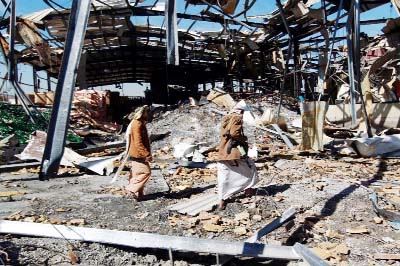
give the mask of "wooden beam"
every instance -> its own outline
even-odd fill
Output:
[[[294,251],[293,247],[269,245],[254,243],[236,242],[223,240],[194,238],[190,237],[171,236],[147,233],[133,232],[113,230],[90,228],[36,223],[0,220],[0,234],[10,234],[40,237],[44,237],[73,240],[88,242],[93,242],[139,248],[151,248],[183,251],[200,253],[223,254],[235,256],[256,257],[273,259],[294,260],[299,260],[302,258]]]

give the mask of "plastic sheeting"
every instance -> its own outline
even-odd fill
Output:
[[[66,166],[79,166],[90,170],[100,175],[110,175],[114,169],[114,162],[121,159],[122,155],[98,158],[88,157],[83,156],[75,152],[71,149],[65,148],[63,156],[60,164]],[[34,160],[41,161],[43,156],[47,134],[41,131],[35,131],[31,136],[30,141],[22,153],[16,156],[17,157],[22,160]]]
[[[359,154],[364,157],[369,157],[381,155],[400,156],[400,134],[394,134],[396,135],[391,135],[375,136],[371,138],[360,138],[345,140],[347,145],[353,149]]]

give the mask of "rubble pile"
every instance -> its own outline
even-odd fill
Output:
[[[400,18],[374,20],[364,13],[378,7],[389,7],[389,1],[310,1],[302,0],[276,1],[276,9],[267,14],[257,14],[266,4],[256,0],[215,0],[155,1],[97,0],[90,5],[46,3],[51,8],[24,16],[16,16],[15,0],[6,7],[0,27],[0,52],[8,67],[1,86],[0,103],[0,265],[155,265],[159,266],[254,265],[330,265],[347,266],[400,265],[400,124],[399,120],[400,80],[399,38]],[[21,63],[32,65],[32,94],[24,96],[26,84],[16,71]],[[383,24],[383,34],[368,38],[361,26]],[[134,83],[146,88],[143,96],[129,96],[137,87]],[[47,136],[52,105],[56,106],[49,132],[60,135]],[[58,76],[57,93],[52,91],[52,79]],[[115,91],[104,91],[98,87],[115,85]],[[41,85],[43,71],[47,76],[47,89]],[[392,1],[392,7],[399,13],[400,1]],[[60,95],[73,95],[72,99],[60,99]],[[68,126],[65,112],[71,110]],[[136,24],[147,18],[147,25]],[[74,40],[72,52],[68,40]],[[75,17],[80,27],[72,23]]]
[[[72,123],[71,127],[77,130],[74,130],[80,134],[78,135],[85,135],[85,129],[98,129],[102,130],[106,132],[111,132],[116,133],[121,127],[115,123],[109,122],[108,111],[110,103],[110,91],[88,90],[79,90],[74,93],[74,99],[72,103],[73,105],[70,117]]]
[[[34,171],[24,169],[14,173],[15,177],[1,175],[0,190],[0,205],[15,201],[21,203],[12,208],[3,208],[0,214],[4,219],[48,224],[69,225],[157,233],[180,236],[238,241],[246,240],[258,230],[280,216],[292,206],[297,212],[295,219],[260,240],[261,243],[277,245],[292,245],[297,242],[305,243],[320,257],[334,265],[364,265],[387,261],[395,263],[399,245],[400,232],[396,229],[397,223],[386,212],[399,213],[398,190],[400,182],[396,159],[361,158],[355,154],[351,155],[333,154],[329,152],[290,150],[283,141],[254,126],[246,129],[249,139],[254,140],[258,149],[257,168],[261,177],[254,197],[246,197],[243,192],[230,200],[225,210],[220,211],[213,209],[190,215],[168,210],[170,206],[216,192],[217,171],[214,165],[221,115],[211,110],[226,111],[212,103],[196,107],[183,104],[176,109],[163,112],[147,126],[153,134],[170,132],[152,143],[154,161],[152,165],[154,176],[161,176],[167,183],[170,191],[153,194],[159,184],[151,188],[144,202],[134,202],[125,198],[121,188],[129,174],[127,167],[116,184],[108,184],[111,177],[79,174],[71,178],[71,168],[65,169],[67,176],[61,181],[57,179],[44,184],[20,179],[19,176],[32,176]],[[88,244],[74,243],[74,253],[82,263],[91,263],[94,255],[98,257],[98,262],[109,263],[127,262],[127,254],[133,254],[135,260],[154,265],[165,265],[170,262],[155,252],[142,254],[135,250],[124,250],[117,247],[103,247],[96,243]],[[50,240],[8,237],[7,249],[12,260],[16,258],[11,247],[31,245],[35,248],[23,249],[24,258],[19,258],[20,263],[30,263],[50,254],[42,251],[42,246],[54,250],[65,250],[58,254],[53,254],[49,264],[61,263],[68,255],[69,249],[62,240]],[[201,151],[204,158],[203,165],[192,161],[194,153],[182,160],[174,157],[176,145],[182,143],[194,144],[194,150]],[[269,108],[275,113],[277,104],[250,100],[250,108],[255,115],[260,116]],[[188,258],[183,253],[174,255],[181,265],[209,265],[209,257]],[[282,112],[288,121],[295,121],[299,115],[283,106]],[[369,196],[375,191],[377,195],[378,211],[374,208]],[[99,252],[112,252],[114,257],[99,257]],[[235,259],[235,265],[245,265],[246,261]],[[295,261],[287,265],[298,265]]]

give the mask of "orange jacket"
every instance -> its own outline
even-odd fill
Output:
[[[218,156],[218,160],[237,160],[243,158],[240,153],[237,147],[232,147],[231,153],[228,155],[228,147],[232,139],[233,139],[243,146],[247,146],[247,138],[243,132],[243,120],[242,115],[237,114],[233,113],[234,114],[229,114],[224,117],[221,124],[220,137],[219,149]],[[231,137],[226,137],[227,133]]]
[[[129,148],[129,156],[135,158],[139,159],[143,159],[149,156],[151,156],[150,144],[146,127],[145,122],[144,122],[140,120],[134,120],[131,129]]]

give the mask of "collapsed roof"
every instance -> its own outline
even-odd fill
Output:
[[[179,30],[179,66],[166,68],[166,42],[164,21],[159,26],[152,26],[149,21],[150,17],[164,17],[164,3],[152,1],[104,0],[93,0],[84,45],[84,52],[80,65],[80,72],[83,72],[88,86],[95,86],[131,82],[150,82],[160,79],[167,79],[171,84],[192,85],[222,80],[227,76],[239,80],[265,80],[282,76],[280,72],[284,68],[283,59],[287,57],[288,33],[278,9],[268,15],[254,16],[246,15],[254,6],[256,0],[249,1],[229,0],[220,1],[186,0],[185,12],[177,14],[178,19],[194,21],[185,29]],[[69,9],[51,8],[18,18],[18,41],[26,47],[18,55],[18,62],[31,64],[38,70],[44,70],[56,77],[59,71],[68,27]],[[290,0],[283,4],[284,15],[291,35],[299,43],[311,43],[315,45],[296,47],[304,52],[317,49],[327,50],[334,23],[326,18],[338,12],[339,0],[327,0],[324,10],[319,0]],[[222,31],[193,31],[192,26],[199,21],[212,22],[221,25]],[[361,5],[363,12],[391,1],[388,0],[362,0]],[[302,68],[304,72],[311,72],[318,69],[318,58],[314,57],[304,61]],[[140,18],[147,23],[133,23],[134,18]],[[349,1],[344,1],[344,8],[349,9]],[[201,5],[202,11],[196,11],[195,5]],[[2,25],[4,29],[9,24],[5,20]],[[346,26],[342,22],[339,27]]]

